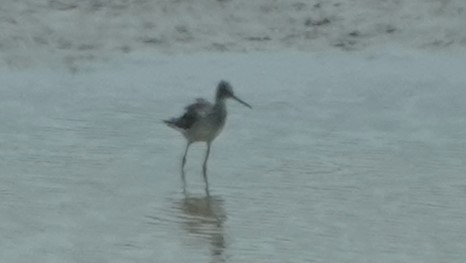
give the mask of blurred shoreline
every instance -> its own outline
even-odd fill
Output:
[[[433,50],[462,49],[466,46],[466,5],[463,0],[413,1],[354,0],[350,1],[335,0],[331,1],[316,0],[312,1],[286,0],[279,1],[259,0],[254,1],[240,0],[201,0],[197,1],[181,0],[86,0],[82,1],[66,0],[26,0],[22,1],[4,1],[0,9],[1,26],[0,51],[0,67],[17,68],[64,65],[71,68],[83,62],[103,61],[140,51],[167,54],[189,54],[201,52],[233,52],[237,53],[291,51],[314,52],[333,50],[353,51],[394,45],[409,49]]]

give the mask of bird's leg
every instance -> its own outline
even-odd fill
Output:
[[[188,142],[182,159],[181,172],[182,179],[183,185],[183,189],[185,193],[186,189],[186,185],[184,166],[185,167],[187,153],[189,148],[191,144],[191,142]]]
[[[206,187],[206,191],[207,195],[209,195],[209,191],[208,188],[209,188],[207,176],[207,163],[210,152],[211,142],[207,142],[207,148],[205,158],[203,165],[203,175]]]
[[[186,158],[188,151],[189,148],[191,144],[191,142],[188,142],[186,147],[185,150],[182,160],[182,170],[184,170],[184,167],[186,162]]]

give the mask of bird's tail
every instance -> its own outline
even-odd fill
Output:
[[[174,119],[171,119],[167,120],[161,120],[169,126],[174,126],[175,124],[175,123]]]
[[[176,118],[172,118],[172,119],[165,120],[161,120],[166,124],[168,124],[166,125],[174,129],[178,130],[180,129],[177,124],[177,120]]]

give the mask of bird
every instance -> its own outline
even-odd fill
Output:
[[[228,81],[221,80],[217,86],[214,104],[202,98],[197,98],[195,102],[185,107],[185,111],[182,116],[173,118],[167,120],[163,120],[168,126],[180,132],[186,138],[187,142],[181,163],[181,172],[184,192],[186,182],[184,168],[185,167],[188,150],[192,143],[199,142],[205,142],[207,147],[203,164],[203,176],[207,195],[208,193],[207,164],[209,156],[212,142],[220,134],[224,127],[227,118],[226,99],[233,99],[247,107],[252,109],[251,105],[250,105],[236,96],[231,85]]]

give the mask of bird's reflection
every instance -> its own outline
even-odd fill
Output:
[[[177,209],[179,209],[182,219],[180,222],[187,235],[193,236],[205,241],[209,244],[210,250],[212,257],[212,262],[225,262],[224,253],[225,248],[224,231],[223,223],[226,221],[227,216],[223,205],[224,203],[223,199],[217,196],[207,196],[197,197],[186,195],[175,204]]]
[[[184,170],[184,168],[182,168],[181,171],[181,177],[182,181],[183,193],[185,197],[188,195],[187,188],[186,178],[186,174]],[[207,177],[208,175],[206,170],[203,171],[203,176],[205,184],[205,193],[207,196],[208,197],[210,196],[209,185]]]

